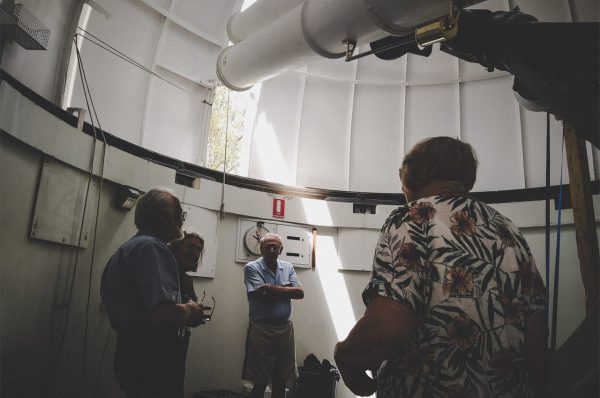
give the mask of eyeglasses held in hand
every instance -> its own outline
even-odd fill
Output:
[[[202,298],[200,301],[200,305],[201,305],[203,309],[210,309],[211,311],[212,312],[208,315],[204,314],[202,316],[202,320],[206,322],[211,320],[216,306],[216,302],[215,298],[211,296],[212,303],[212,307],[204,306],[203,302],[206,296],[206,292],[204,290]]]

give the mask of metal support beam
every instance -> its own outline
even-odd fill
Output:
[[[586,146],[586,141],[578,137],[575,131],[565,122],[563,126],[564,132],[570,183],[570,188],[576,232],[576,240],[579,260],[585,293],[586,312],[588,316],[594,311],[598,302],[598,289],[600,258],[597,233],[595,223],[595,217],[592,199],[589,168]]]

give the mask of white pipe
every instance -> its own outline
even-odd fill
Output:
[[[229,39],[232,43],[239,43],[253,33],[263,27],[300,5],[305,0],[259,0],[243,11],[238,13],[234,13],[229,19],[227,25],[227,32]]]
[[[256,83],[266,80],[277,75],[286,70],[300,67],[314,61],[319,55],[330,58],[339,58],[345,54],[345,39],[355,41],[357,45],[369,43],[389,35],[408,35],[413,33],[416,27],[446,14],[450,11],[449,0],[306,0],[305,2],[252,34],[239,43],[223,50],[217,61],[217,76],[230,89],[241,91],[249,88]],[[468,0],[466,5],[477,3],[483,0]]]

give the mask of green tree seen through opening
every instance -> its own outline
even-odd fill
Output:
[[[219,86],[215,88],[215,95],[212,107],[212,111],[209,129],[207,161],[205,165],[209,168],[221,171],[223,170],[225,161],[227,162],[225,169],[226,173],[238,174],[241,149],[241,143],[244,131],[245,111],[245,96],[241,93],[237,93],[229,90],[224,86]],[[225,150],[227,150],[227,155],[225,160]]]

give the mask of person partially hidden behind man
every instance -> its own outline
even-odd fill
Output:
[[[364,396],[377,392],[377,398],[430,397],[451,398],[514,398],[545,397],[544,366],[547,332],[545,318],[546,294],[529,246],[515,225],[493,208],[468,195],[475,182],[477,162],[471,146],[449,137],[436,137],[418,143],[403,160],[400,175],[403,190],[409,203],[392,212],[382,228],[375,253],[371,280],[362,294],[367,310],[345,340],[337,344],[334,356],[345,383],[356,394]],[[376,381],[367,375],[366,370],[378,370]]]
[[[292,310],[291,299],[303,299],[304,292],[291,263],[278,259],[283,247],[281,237],[269,232],[261,240],[260,245],[262,257],[247,264],[244,269],[244,278],[249,304],[249,324],[246,345],[246,352],[242,378],[253,383],[252,398],[262,398],[270,379],[272,381],[272,398],[284,398],[286,383],[295,380],[297,376],[295,353],[294,332],[291,320]]]
[[[101,283],[101,296],[112,326],[116,330],[117,340],[114,361],[114,371],[121,389],[130,397],[175,398],[183,397],[183,379],[181,362],[185,357],[185,324],[193,317],[201,316],[202,308],[194,301],[181,302],[177,263],[166,243],[180,237],[184,214],[178,199],[169,189],[154,188],[139,198],[135,212],[135,224],[139,231],[119,248],[110,259],[103,273]]]

